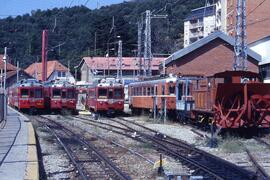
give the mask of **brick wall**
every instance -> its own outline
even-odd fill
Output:
[[[270,17],[269,13],[270,7],[270,0],[267,0],[260,6],[255,10],[254,9],[264,0],[247,0],[247,29],[248,43],[251,43],[262,38],[270,35]],[[229,35],[234,35],[234,31],[236,20],[236,8],[237,0],[227,0],[227,31]]]
[[[232,70],[233,65],[234,61],[234,51],[232,46],[228,44],[224,41],[220,39],[215,39],[217,40],[212,41],[206,45],[173,62],[167,65],[167,73],[180,74],[178,73],[189,75],[201,75],[210,76],[218,72],[221,72],[227,70]],[[249,57],[248,66],[248,71],[258,72],[257,62]]]

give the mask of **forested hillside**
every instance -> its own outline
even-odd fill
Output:
[[[168,19],[152,19],[152,53],[170,53],[181,47],[183,38],[183,20],[189,14],[191,9],[201,6],[204,2],[200,0],[135,0],[126,2],[120,4],[102,7],[98,9],[91,10],[83,6],[77,7],[55,9],[43,11],[39,10],[32,11],[31,14],[27,14],[15,17],[9,17],[4,19],[0,19],[0,53],[3,53],[4,46],[8,46],[9,50],[9,55],[14,61],[19,60],[22,67],[26,67],[38,59],[40,62],[41,48],[41,35],[43,29],[49,29],[49,48],[53,49],[48,53],[49,59],[57,59],[67,66],[69,60],[72,67],[80,61],[81,57],[86,56],[95,56],[94,51],[95,33],[96,35],[96,55],[103,56],[106,54],[108,39],[110,43],[116,41],[115,37],[120,36],[123,42],[123,55],[128,56],[135,55],[133,51],[137,45],[137,22],[142,18],[142,13],[146,10],[151,10],[155,14],[168,14]],[[113,15],[115,19],[115,32],[112,28],[112,19]],[[65,43],[59,48],[52,48],[63,43]],[[117,52],[112,50],[109,54],[114,54]]]

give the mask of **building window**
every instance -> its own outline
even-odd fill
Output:
[[[58,77],[61,77],[61,72],[58,71]]]
[[[62,72],[62,77],[66,77],[66,72]]]

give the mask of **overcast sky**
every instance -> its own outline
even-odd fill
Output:
[[[86,7],[93,9],[101,6],[123,2],[123,0],[0,0],[0,18],[3,18],[8,16],[9,15],[21,15],[27,13],[31,13],[31,10],[42,9],[42,10],[51,9],[55,7],[68,7],[78,5],[83,5],[87,3]]]

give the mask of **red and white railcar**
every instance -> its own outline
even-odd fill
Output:
[[[104,79],[99,82],[95,83],[92,84],[94,85],[89,86],[87,92],[87,96],[86,107],[90,110],[96,113],[116,114],[121,113],[124,111],[124,86],[120,83],[113,79],[108,79],[106,80]]]
[[[67,110],[73,112],[71,113],[76,113],[76,100],[77,102],[76,93],[76,87],[73,85],[67,82],[63,81],[50,81],[52,82],[48,82],[44,83],[45,95],[45,107],[47,111],[62,112],[60,111]]]
[[[21,111],[25,111],[31,113],[31,114],[44,109],[44,89],[42,84],[38,81],[34,79],[26,79],[28,80],[23,80],[16,84],[10,88],[9,89],[9,102],[10,106],[14,107]]]

